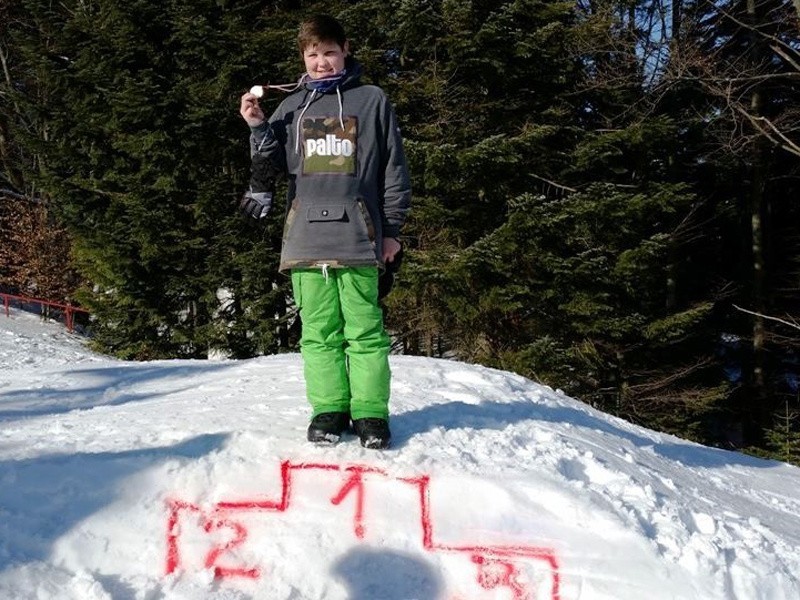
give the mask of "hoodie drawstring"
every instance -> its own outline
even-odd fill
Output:
[[[297,120],[296,127],[296,132],[295,153],[299,155],[299,150],[300,130],[302,118],[312,102],[316,94],[316,90],[312,90],[311,95],[308,101],[304,106]]]
[[[343,105],[342,96],[339,85],[337,85],[336,88],[339,106],[339,119],[342,131],[344,134],[345,126],[343,120]]]

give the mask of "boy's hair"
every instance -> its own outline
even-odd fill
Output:
[[[297,40],[301,54],[310,46],[320,43],[327,42],[334,42],[340,46],[343,50],[347,39],[343,26],[334,18],[328,15],[321,14],[313,16],[302,22],[299,31]]]

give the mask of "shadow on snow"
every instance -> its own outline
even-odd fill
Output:
[[[0,554],[0,571],[15,563],[47,559],[52,543],[79,523],[116,499],[120,481],[140,471],[169,459],[178,458],[197,459],[219,449],[227,438],[227,434],[205,434],[188,439],[175,445],[113,452],[58,454],[20,460],[0,460],[0,513],[3,517],[0,526],[0,535],[9,537],[7,545],[10,551],[7,555]]]
[[[687,441],[658,441],[638,434],[631,429],[638,427],[631,424],[630,429],[593,415],[587,411],[563,405],[555,407],[529,401],[511,402],[482,402],[477,404],[455,401],[441,404],[434,404],[392,416],[393,448],[400,448],[415,434],[439,428],[448,429],[488,429],[501,430],[510,425],[527,421],[534,421],[570,424],[574,427],[597,431],[626,440],[643,450],[649,450],[662,457],[692,467],[721,467],[735,465],[763,468],[774,467],[783,463],[749,456],[741,453],[704,446]],[[670,436],[656,433],[662,439]]]
[[[353,548],[336,560],[331,572],[347,587],[347,600],[407,600],[411,598],[441,598],[444,591],[444,585],[440,576],[431,564],[419,557],[391,550],[359,546]]]
[[[0,421],[66,413],[76,410],[84,410],[102,406],[116,406],[163,396],[196,387],[196,381],[180,387],[170,388],[164,385],[147,392],[134,392],[136,386],[157,381],[169,382],[195,377],[199,374],[212,372],[237,366],[236,362],[213,364],[199,361],[195,364],[183,362],[173,365],[167,363],[132,363],[96,368],[78,368],[50,373],[54,379],[68,382],[72,377],[79,381],[96,380],[95,385],[74,388],[57,386],[31,389],[18,389],[0,393]],[[18,407],[7,407],[14,404]]]

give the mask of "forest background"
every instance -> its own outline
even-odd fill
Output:
[[[288,279],[276,272],[284,207],[279,204],[263,226],[246,222],[235,209],[249,179],[248,131],[238,112],[239,96],[253,84],[294,82],[302,69],[295,40],[298,22],[309,13],[327,12],[343,20],[368,82],[382,86],[396,107],[412,175],[413,210],[403,234],[406,255],[395,289],[386,301],[387,324],[398,352],[459,359],[520,373],[630,421],[707,444],[800,462],[800,0],[352,0],[348,1],[170,0],[0,0],[0,291],[70,302],[90,310],[93,345],[103,352],[134,360],[222,355],[237,358],[296,350],[296,320]],[[283,95],[270,91],[264,109],[271,112]]]

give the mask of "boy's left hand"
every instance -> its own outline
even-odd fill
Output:
[[[395,238],[391,238],[383,237],[383,246],[382,259],[384,263],[393,261],[396,255],[401,249],[401,245],[399,241]]]

